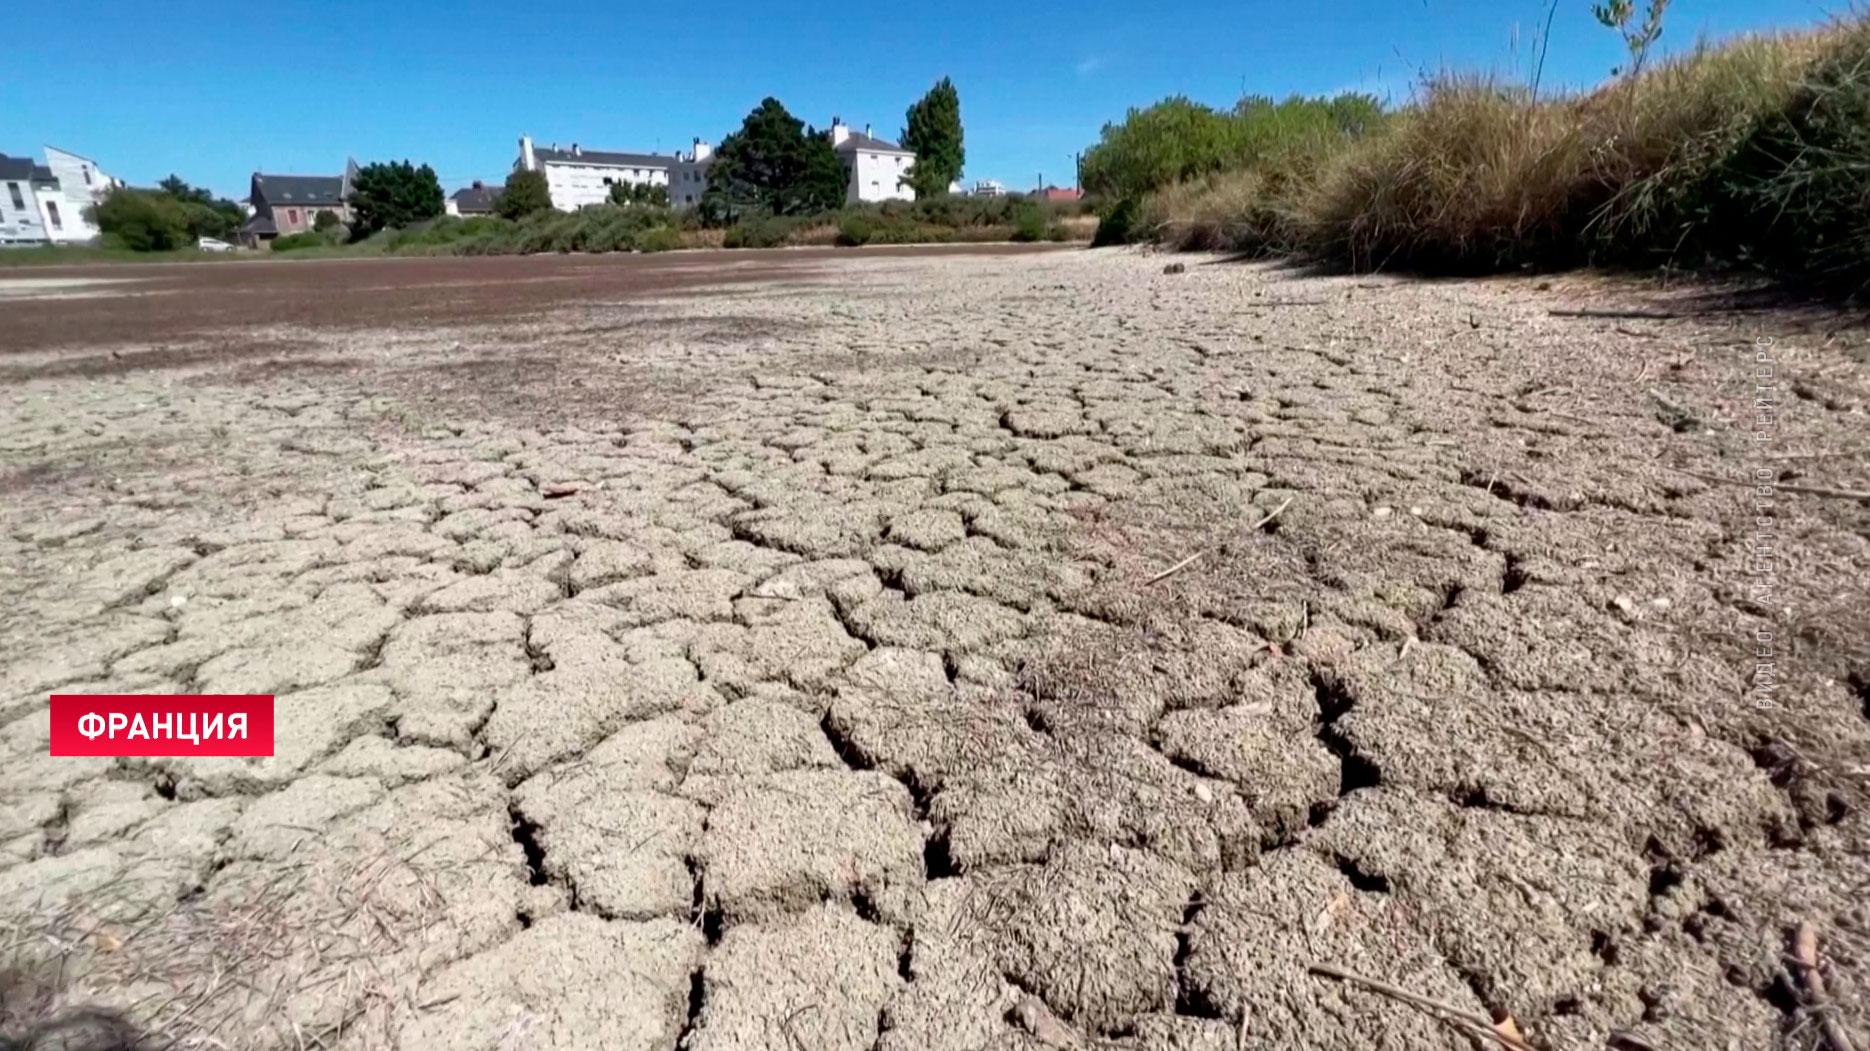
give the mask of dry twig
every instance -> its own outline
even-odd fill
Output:
[[[1772,488],[1782,492],[1870,502],[1870,491],[1861,491],[1822,486],[1808,486],[1773,481]],[[1732,479],[1669,466],[1670,470],[1714,484],[1721,484],[1752,487],[1757,483],[1742,479]]]
[[[1209,552],[1213,547],[1201,549],[1143,582],[1143,586],[1150,586],[1182,570]],[[1256,531],[1270,522],[1286,509],[1296,497],[1288,497],[1279,507],[1249,527],[1248,532]]]
[[[1853,1046],[1845,1032],[1827,992],[1823,975],[1819,965],[1816,927],[1809,922],[1801,922],[1794,933],[1793,958],[1799,969],[1806,1007],[1818,1018],[1826,1041],[1832,1051],[1853,1051]]]
[[[1532,1046],[1502,1031],[1490,1018],[1464,1010],[1458,1006],[1426,997],[1386,982],[1361,975],[1330,964],[1314,962],[1307,967],[1311,973],[1358,985],[1380,994],[1437,1014],[1447,1020],[1462,1024],[1475,1034],[1488,1038],[1513,1051],[1536,1051]]]
[[[1548,311],[1549,316],[1567,318],[1619,319],[1657,320],[1669,320],[1682,318],[1683,314],[1671,311],[1632,309],[1596,309],[1592,308],[1576,309],[1556,308]]]

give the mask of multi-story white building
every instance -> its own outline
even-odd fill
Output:
[[[850,173],[847,195],[847,202],[876,202],[890,200],[914,201],[915,193],[905,180],[916,154],[893,143],[873,137],[869,124],[860,134],[834,116],[830,132],[833,148]]]
[[[0,245],[86,242],[98,236],[99,231],[86,212],[112,188],[123,185],[122,181],[103,173],[92,159],[49,146],[44,149],[46,164],[40,165],[27,158],[16,158],[0,154]]]
[[[575,142],[565,151],[555,146],[536,148],[529,135],[519,138],[520,151],[514,170],[541,171],[545,174],[553,206],[559,210],[570,211],[607,202],[613,185],[634,185],[669,186],[670,171],[677,158],[669,155],[610,152],[584,149]]]
[[[699,203],[708,183],[708,170],[714,159],[711,145],[699,138],[694,138],[691,152],[677,155],[668,172],[668,184],[671,204],[676,207],[693,207]]]

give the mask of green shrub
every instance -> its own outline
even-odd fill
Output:
[[[322,235],[311,231],[277,236],[270,243],[271,251],[282,252],[313,248],[326,247],[329,243]]]
[[[636,246],[640,252],[658,252],[674,250],[682,247],[682,238],[678,231],[665,225],[649,228],[637,237]]]
[[[1777,110],[1760,120],[1709,181],[1713,204],[1705,240],[1710,254],[1735,258],[1848,294],[1870,294],[1870,17],[1861,16],[1828,36],[1819,55],[1798,79],[1788,98]]]
[[[1101,216],[1092,241],[1092,247],[1102,247],[1129,243],[1142,233],[1136,229],[1138,204],[1134,197],[1122,197]]]
[[[846,246],[860,246],[869,242],[873,236],[870,224],[863,217],[856,215],[846,215],[839,222],[838,244]]]
[[[729,248],[764,248],[781,246],[785,244],[795,228],[795,222],[783,218],[769,215],[753,215],[745,218],[726,231],[722,246]]]
[[[181,248],[193,244],[187,211],[181,201],[167,193],[121,188],[109,192],[91,211],[93,219],[102,234],[112,236],[115,242],[133,251],[157,251]]]
[[[1220,171],[1252,166],[1292,149],[1325,150],[1379,130],[1386,121],[1383,105],[1372,96],[1350,93],[1328,98],[1292,97],[1278,103],[1260,96],[1244,98],[1226,112],[1177,96],[1143,109],[1131,109],[1122,123],[1105,124],[1099,141],[1082,157],[1082,184],[1093,193],[1117,198],[1138,196],[1174,183]]]
[[[1047,225],[1046,213],[1038,204],[1023,202],[1015,209],[1012,239],[1019,242],[1032,242],[1040,240],[1045,236]]]

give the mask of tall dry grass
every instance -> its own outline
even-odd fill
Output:
[[[1870,277],[1870,16],[1858,16],[1818,31],[1746,37],[1696,50],[1586,93],[1539,99],[1522,86],[1485,76],[1446,75],[1425,84],[1413,102],[1371,135],[1320,142],[1287,158],[1205,175],[1154,191],[1140,206],[1138,231],[1171,247],[1290,254],[1335,267],[1464,273],[1599,264],[1628,266],[1748,264],[1860,286]]]

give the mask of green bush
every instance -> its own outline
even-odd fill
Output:
[[[1759,122],[1709,181],[1714,199],[1706,239],[1709,254],[1738,259],[1849,294],[1870,294],[1870,17],[1861,17],[1835,32],[1782,106]]]
[[[636,240],[637,251],[649,253],[674,250],[682,247],[681,235],[677,230],[665,225],[650,228],[639,235]]]
[[[299,233],[277,236],[270,243],[271,250],[275,252],[284,252],[312,248],[326,247],[329,243],[326,238],[315,232],[307,231]]]
[[[860,215],[847,215],[840,220],[837,243],[846,246],[861,246],[869,242],[873,236],[870,224]]]
[[[1118,200],[1100,219],[1092,241],[1092,247],[1102,247],[1129,243],[1139,235],[1140,231],[1136,230],[1138,203],[1135,197],[1125,197]]]
[[[1119,198],[1141,195],[1177,182],[1224,170],[1253,166],[1291,149],[1321,150],[1378,131],[1385,122],[1384,106],[1372,96],[1350,93],[1328,98],[1291,97],[1281,102],[1258,96],[1243,98],[1231,111],[1223,111],[1177,96],[1143,109],[1131,109],[1123,122],[1104,125],[1099,142],[1083,155],[1081,173],[1084,186],[1093,193]]]
[[[1047,221],[1044,211],[1037,204],[1022,202],[1015,211],[1012,239],[1019,242],[1032,242],[1040,240],[1045,236]]]
[[[113,237],[113,242],[135,251],[157,251],[181,248],[193,244],[188,213],[181,201],[167,193],[121,188],[109,192],[90,212],[102,235]]]
[[[741,219],[739,223],[727,230],[722,245],[728,248],[765,248],[785,245],[796,226],[793,221],[770,215],[755,215]]]

